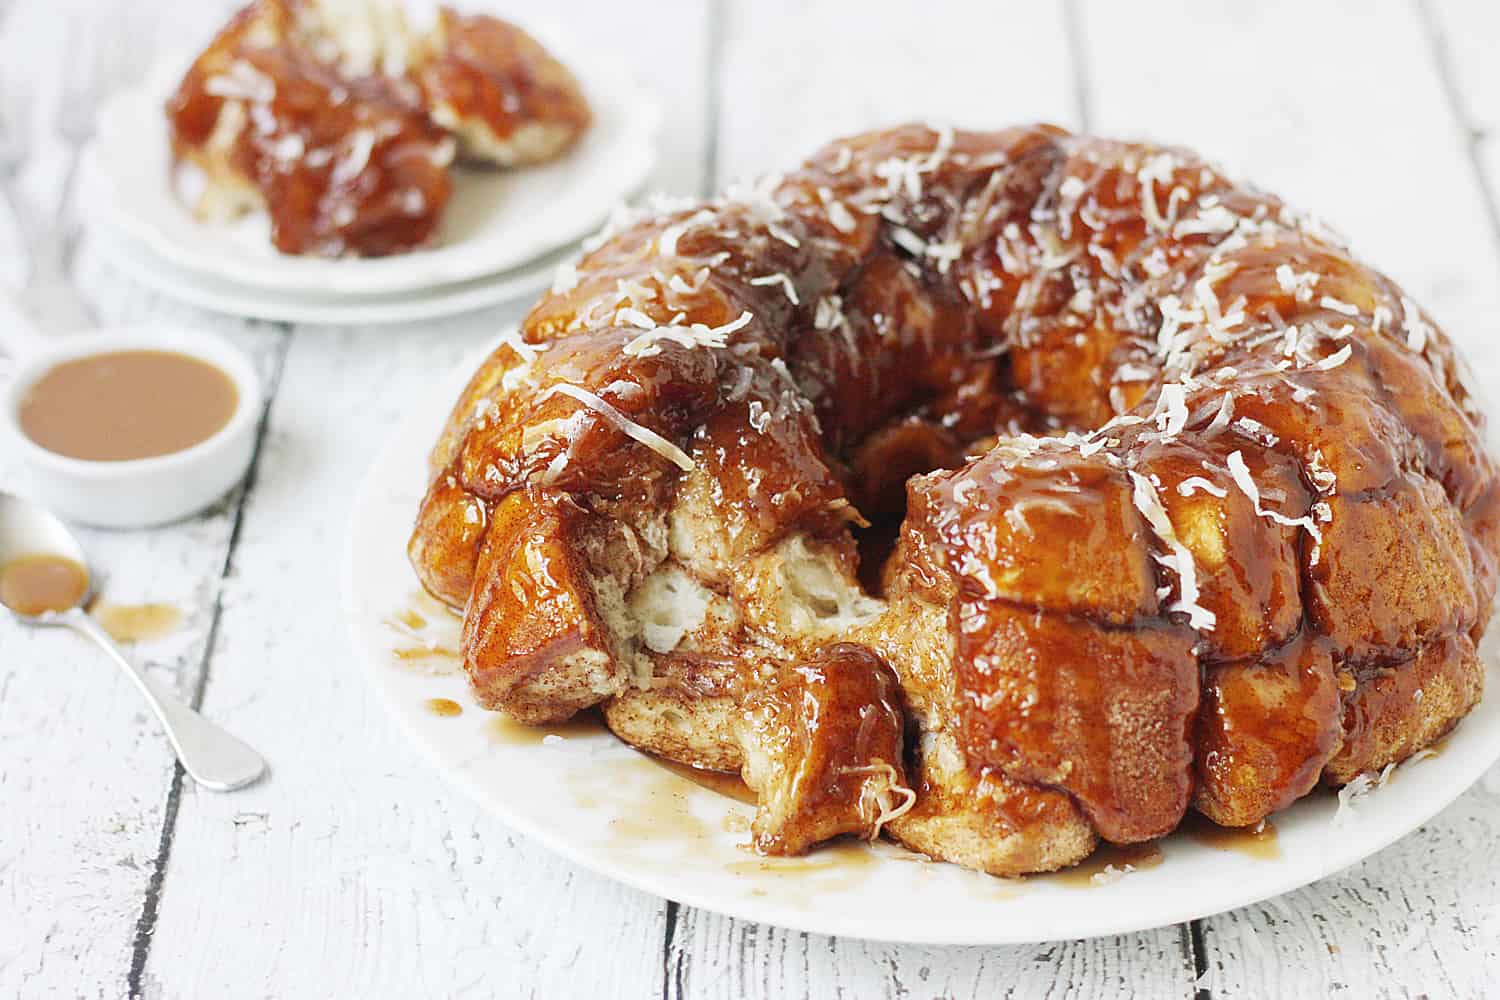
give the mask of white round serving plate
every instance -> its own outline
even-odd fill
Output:
[[[121,232],[100,228],[90,234],[91,245],[108,264],[143,286],[194,307],[227,314],[277,322],[366,326],[405,323],[461,314],[537,296],[552,283],[559,263],[577,256],[576,245],[550,253],[525,266],[510,271],[426,290],[388,295],[344,296],[272,292],[244,286],[220,278],[187,272]]]
[[[403,729],[442,775],[505,823],[585,868],[662,897],[741,918],[816,933],[925,944],[1008,944],[1074,939],[1154,928],[1219,913],[1294,890],[1357,863],[1414,830],[1457,798],[1500,757],[1500,697],[1484,700],[1448,739],[1440,755],[1410,762],[1354,802],[1335,825],[1338,800],[1330,793],[1316,793],[1273,817],[1281,856],[1270,860],[1207,845],[1179,832],[1159,842],[1163,863],[1083,887],[1053,876],[1011,881],[917,859],[893,845],[843,846],[799,859],[762,860],[742,849],[750,807],[679,777],[604,733],[558,729],[544,740],[517,738],[521,728],[477,707],[455,658],[396,654],[419,644],[397,617],[417,603],[424,618],[437,617],[408,564],[404,549],[426,481],[426,457],[454,399],[482,355],[439,382],[387,441],[357,492],[345,557],[343,606],[359,661]],[[1483,652],[1491,691],[1500,691],[1495,644],[1487,638]],[[433,698],[449,698],[463,707],[461,716],[439,717],[426,704]],[[449,637],[425,640],[456,650],[456,623],[442,622]]]
[[[570,152],[550,163],[505,172],[455,167],[453,190],[433,247],[384,257],[330,259],[279,254],[269,240],[269,217],[259,211],[227,225],[198,222],[176,188],[164,105],[188,61],[160,66],[141,87],[114,95],[101,109],[96,147],[98,162],[108,165],[101,194],[108,221],[182,271],[277,293],[332,295],[385,295],[430,289],[512,270],[582,237],[602,223],[614,207],[640,189],[655,166],[661,111],[657,100],[604,57],[575,53],[544,31],[536,34],[575,72],[594,110],[594,124]]]

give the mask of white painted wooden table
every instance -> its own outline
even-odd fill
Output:
[[[205,516],[155,532],[87,535],[115,602],[168,601],[189,611],[182,632],[134,650],[155,675],[255,744],[273,763],[270,779],[235,795],[204,793],[186,781],[129,684],[74,638],[0,628],[0,997],[18,996],[783,996],[1480,996],[1500,988],[1500,772],[1412,836],[1340,876],[1263,905],[1186,925],[1102,940],[990,949],[911,948],[823,938],[744,923],[645,896],[574,868],[513,833],[441,784],[403,740],[350,660],[335,586],[344,524],[356,479],[410,398],[524,306],[394,329],[299,327],[240,322],[164,302],[112,272],[83,245],[74,277],[102,319],[173,319],[222,331],[257,355],[272,393],[250,482]],[[1192,145],[1330,220],[1439,315],[1500,401],[1500,7],[1491,0],[1303,2],[975,2],[556,0],[540,12],[594,46],[615,48],[664,96],[670,121],[658,187],[689,194],[792,161],[835,134],[916,116],[982,127],[1040,118],[1110,134],[1161,138]],[[103,19],[104,3],[13,0],[0,23],[0,87],[29,87],[36,131],[24,179],[39,205],[54,192],[61,163],[45,107]],[[143,54],[193,44],[228,11],[223,3],[134,3],[154,25],[130,43]],[[19,273],[13,230],[0,232],[0,274]]]

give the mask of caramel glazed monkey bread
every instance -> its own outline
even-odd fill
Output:
[[[1484,671],[1475,650],[1494,598],[1500,521],[1495,465],[1481,444],[1483,420],[1450,341],[1393,282],[1357,261],[1327,229],[1179,148],[1100,140],[1041,125],[975,133],[910,125],[833,142],[798,169],[703,204],[663,204],[612,225],[472,377],[437,444],[409,555],[426,589],[464,614],[464,663],[479,702],[525,723],[552,723],[599,704],[609,727],[628,744],[694,767],[740,772],[759,798],[752,839],[762,853],[797,853],[838,834],[887,835],[933,857],[1003,876],[1056,869],[1083,860],[1101,840],[1128,845],[1169,833],[1191,807],[1222,826],[1252,825],[1312,790],[1406,758],[1444,735],[1480,698]]]

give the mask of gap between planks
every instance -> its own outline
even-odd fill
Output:
[[[1087,133],[1092,128],[1091,95],[1090,75],[1087,67],[1085,39],[1079,0],[1063,0],[1062,9],[1063,26],[1071,62],[1076,113],[1079,131]]]
[[[248,502],[258,480],[258,472],[268,430],[271,410],[278,393],[294,331],[290,324],[274,324],[282,335],[275,349],[271,376],[267,381],[264,404],[257,425],[252,459],[243,484],[234,502],[233,522],[219,578],[221,584],[214,602],[197,679],[189,704],[195,710],[201,709],[210,676],[212,659],[223,611],[223,585],[232,570]],[[155,930],[181,798],[185,772],[180,762],[175,764],[163,816],[160,840],[133,937],[130,965],[127,976],[127,997],[136,998],[143,996],[143,979]]]
[[[704,122],[705,135],[702,176],[700,180],[700,190],[703,197],[713,197],[718,187],[719,153],[720,149],[719,122],[722,108],[723,78],[721,67],[725,44],[726,0],[709,0],[706,20],[706,38]]]
[[[1481,159],[1480,146],[1481,128],[1467,113],[1451,63],[1448,41],[1430,0],[1413,0],[1417,15],[1424,29],[1432,60],[1446,99],[1456,123],[1463,134],[1465,151],[1475,177],[1494,240],[1500,246],[1500,206]]]

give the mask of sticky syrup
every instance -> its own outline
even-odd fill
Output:
[[[1275,860],[1281,858],[1282,853],[1276,828],[1270,821],[1263,821],[1255,826],[1239,828],[1221,827],[1201,816],[1189,813],[1179,830],[1195,842],[1220,850],[1231,851],[1261,860]]]
[[[18,557],[0,567],[0,602],[19,614],[29,616],[64,611],[79,604],[87,594],[90,586],[88,571],[75,561],[58,556],[41,554]]]
[[[100,603],[90,609],[91,613],[104,629],[118,642],[131,643],[151,641],[163,638],[177,631],[183,622],[183,612],[174,605],[163,603],[150,603],[131,605]]]
[[[180,353],[155,350],[134,350],[94,355],[58,364],[41,377],[22,398],[19,414],[21,428],[29,439],[47,450],[66,457],[94,461],[129,461],[181,452],[212,437],[227,425],[239,406],[239,391],[229,375],[210,363]]]
[[[1162,863],[1163,855],[1158,845],[1153,841],[1140,844],[1128,845],[1102,844],[1094,853],[1076,866],[1049,875],[1032,877],[1053,882],[1071,888],[1091,888],[1106,884],[1110,881],[1113,873],[1154,868]]]

